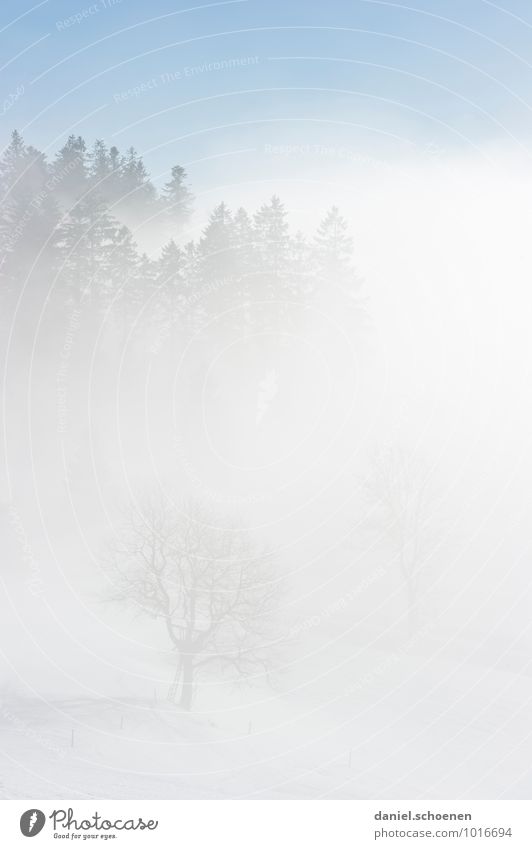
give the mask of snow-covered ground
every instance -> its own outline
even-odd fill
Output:
[[[427,657],[375,652],[366,672],[352,670],[341,679],[353,683],[339,686],[339,674],[316,669],[315,687],[306,679],[304,687],[276,693],[246,691],[246,704],[234,704],[215,714],[199,709],[188,715],[159,696],[151,700],[124,698],[4,699],[0,711],[1,762],[0,793],[3,798],[312,798],[528,798],[532,790],[531,680],[527,676],[447,659],[436,664]]]

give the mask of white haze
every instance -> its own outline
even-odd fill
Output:
[[[99,338],[72,341],[66,435],[57,438],[57,360],[50,369],[32,324],[33,355],[7,360],[6,464],[3,479],[5,553],[3,643],[4,726],[17,732],[11,790],[27,797],[68,789],[68,795],[211,796],[526,797],[531,788],[530,742],[525,718],[530,707],[530,593],[531,369],[532,183],[522,159],[496,145],[474,154],[441,154],[384,165],[329,163],[322,184],[312,179],[312,164],[286,156],[266,185],[234,184],[200,199],[193,227],[201,230],[211,198],[252,209],[276,192],[288,206],[292,225],[311,235],[326,207],[336,203],[349,222],[361,286],[356,292],[324,291],[295,321],[250,337],[227,328],[225,312],[241,309],[220,289],[216,319],[193,340],[146,339],[143,356],[122,338],[109,374]],[[120,524],[124,504],[158,483],[177,504],[192,494],[231,514],[274,552],[284,588],[278,612],[282,637],[271,686],[260,676],[241,692],[214,678],[199,682],[196,712],[185,717],[164,701],[172,670],[171,651],[161,625],[109,601],[101,554]],[[377,459],[399,454],[430,495],[420,530],[419,623],[409,632],[407,594],[398,559],[396,525],[371,495]],[[78,715],[75,699],[99,699],[92,715]],[[32,714],[8,705],[37,700]],[[70,730],[74,723],[80,747],[70,750]],[[160,716],[141,707],[159,699]],[[56,769],[51,744],[65,756]],[[127,740],[117,728],[125,714]],[[68,322],[58,330],[59,338],[68,336]],[[142,332],[142,314],[132,335]],[[37,728],[38,744],[26,729]]]

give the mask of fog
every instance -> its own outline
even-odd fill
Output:
[[[530,364],[530,184],[514,151],[495,145],[469,155],[443,151],[382,162],[364,156],[351,162],[327,161],[319,183],[311,156],[279,155],[269,186],[235,181],[214,198],[198,195],[193,214],[169,224],[164,211],[105,201],[120,224],[127,224],[152,270],[140,272],[114,231],[110,252],[96,258],[101,272],[81,265],[84,241],[104,221],[99,211],[72,223],[80,198],[61,199],[50,233],[36,230],[48,217],[42,206],[23,224],[23,239],[9,243],[3,314],[2,635],[2,720],[14,773],[5,779],[11,795],[140,797],[525,798],[530,792],[530,744],[526,719],[530,698]],[[223,200],[231,211],[268,209],[245,240],[228,243],[225,211],[208,228],[213,207]],[[184,254],[166,274],[160,251],[171,237]],[[341,217],[325,235],[315,232],[332,206]],[[44,259],[58,226],[64,228],[53,263]],[[235,244],[242,253],[237,272],[227,259]],[[270,204],[274,194],[286,205],[286,217]],[[89,200],[102,187],[89,181],[84,190]],[[207,642],[194,650],[191,629]],[[163,587],[168,560],[177,570]],[[197,602],[199,619],[190,623],[190,606]],[[199,580],[196,602],[186,595]],[[243,563],[237,585],[231,569]]]

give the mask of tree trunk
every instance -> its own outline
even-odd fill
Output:
[[[174,677],[169,687],[168,694],[168,701],[174,702],[178,689],[181,676],[181,661],[179,660],[177,661]]]

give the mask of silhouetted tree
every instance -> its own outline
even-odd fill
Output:
[[[407,452],[398,446],[393,446],[379,452],[374,458],[373,465],[367,484],[367,491],[375,505],[381,510],[386,534],[396,549],[397,557],[407,596],[408,626],[412,635],[420,626],[420,596],[421,582],[426,564],[425,551],[431,516],[431,503],[428,471]]]
[[[354,289],[357,280],[352,264],[352,247],[345,221],[334,207],[321,224],[311,247],[301,233],[290,234],[286,209],[276,195],[251,217],[241,206],[234,216],[223,201],[214,208],[199,239],[178,245],[179,233],[191,216],[193,196],[186,183],[186,171],[175,164],[159,198],[141,158],[132,146],[123,157],[116,146],[108,149],[103,139],[96,139],[89,155],[83,137],[70,135],[51,165],[15,131],[0,161],[0,250],[0,275],[6,291],[18,291],[34,266],[33,287],[50,282],[59,268],[59,289],[69,302],[91,304],[91,311],[100,312],[119,291],[124,331],[136,306],[146,295],[150,296],[150,318],[166,326],[179,316],[179,332],[192,332],[211,313],[218,314],[220,305],[235,305],[234,319],[247,333],[288,315],[290,304],[311,297],[313,277]],[[158,258],[139,257],[129,227],[142,228],[137,238],[156,235],[158,243],[167,231],[173,236],[162,248]]]
[[[88,157],[90,162],[89,171],[89,176],[92,183],[96,185],[101,197],[107,197],[105,182],[111,173],[111,163],[107,148],[103,140],[97,139],[95,142],[92,150]]]
[[[253,226],[250,216],[244,208],[240,207],[234,216],[233,229],[233,234],[237,280],[236,296],[242,308],[242,314],[241,321],[245,332],[251,332],[253,324],[253,300],[257,295],[257,282],[256,273],[258,269],[255,248],[255,235]]]
[[[254,232],[257,254],[258,265],[263,276],[267,281],[268,294],[274,297],[279,294],[279,281],[283,279],[288,270],[289,260],[289,230],[286,209],[277,196],[273,196],[269,204],[263,204],[254,217]]]
[[[51,168],[51,173],[54,195],[57,202],[63,209],[70,210],[73,206],[85,193],[89,186],[89,176],[87,160],[86,145],[82,137],[71,135],[56,157]]]
[[[275,638],[275,615],[279,597],[279,580],[273,570],[271,557],[251,540],[250,534],[199,502],[187,502],[179,509],[172,506],[162,494],[143,501],[141,508],[131,507],[123,527],[110,547],[108,561],[114,586],[113,599],[132,604],[136,609],[162,623],[176,656],[176,673],[168,691],[171,701],[179,694],[179,704],[185,711],[191,708],[195,684],[204,669],[222,678],[228,674],[237,679],[269,670]]]
[[[171,227],[173,233],[178,232],[184,227],[190,218],[192,211],[193,196],[186,184],[186,172],[184,168],[176,164],[171,171],[171,179],[164,185],[161,202],[165,213],[166,220]]]
[[[201,284],[208,284],[234,275],[236,270],[233,221],[231,213],[226,204],[222,201],[213,211],[199,241],[197,252],[197,265],[199,280]]]
[[[53,190],[54,186],[44,154],[32,147],[26,147],[19,133],[15,131],[0,163],[0,183],[2,195],[0,210],[0,242],[3,251],[1,273],[9,288],[18,288],[17,284],[26,284],[28,272],[33,271],[34,281],[50,275],[57,257],[58,236],[57,232],[58,212]],[[35,291],[34,285],[29,294]]]
[[[156,191],[150,180],[142,159],[131,146],[121,164],[120,173],[120,199],[118,206],[120,213],[134,222],[143,222],[151,213],[150,209],[157,197]]]
[[[353,240],[349,237],[347,223],[340,213],[337,207],[333,206],[320,224],[314,242],[315,272],[319,280],[330,282],[342,288],[356,289],[359,282],[353,266]]]
[[[126,226],[122,225],[112,232],[112,247],[109,252],[108,271],[109,281],[106,294],[116,299],[116,304],[121,316],[124,339],[128,330],[130,315],[137,305],[139,293],[138,289],[139,279],[138,274],[139,258],[136,245],[130,231]]]
[[[116,287],[116,263],[113,267],[112,255],[114,248],[118,243],[120,232],[125,236],[117,221],[107,211],[105,204],[93,195],[89,195],[73,208],[63,222],[61,247],[63,258],[63,266],[61,272],[61,281],[68,295],[69,300],[80,301],[84,298],[97,310],[104,308],[110,294]]]

